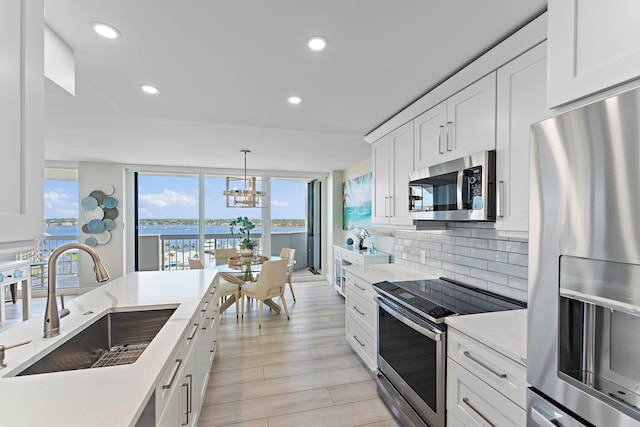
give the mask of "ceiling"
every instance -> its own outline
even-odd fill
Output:
[[[541,13],[546,7],[546,0],[460,0],[452,1],[430,0],[188,0],[45,0],[45,20],[76,52],[76,97],[69,95],[48,81],[45,102],[45,159],[75,161],[109,161],[136,164],[229,168],[243,168],[242,148],[252,150],[247,159],[249,169],[316,172],[346,169],[370,157],[370,145],[363,141],[363,136],[469,62]],[[101,21],[117,27],[123,37],[109,41],[94,33],[90,22]],[[312,35],[324,35],[330,42],[323,52],[311,52],[305,42]],[[154,96],[145,95],[138,87],[145,82],[157,86],[161,92]],[[291,94],[300,96],[303,103],[293,106],[286,101]]]

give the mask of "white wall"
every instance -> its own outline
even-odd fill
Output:
[[[125,210],[124,197],[124,169],[122,164],[112,163],[81,162],[78,166],[78,177],[79,197],[80,201],[94,190],[100,190],[106,185],[112,185],[116,188],[113,195],[118,201],[118,207],[119,215],[115,220],[116,225],[111,237],[111,241],[103,245],[99,245],[95,248],[99,254],[112,279],[120,277],[124,274],[124,252],[124,214]],[[93,263],[88,255],[80,253],[78,263],[80,291],[87,288],[93,288],[97,286],[93,269]],[[80,227],[88,222],[83,217],[84,209],[80,205],[79,220]],[[83,243],[89,236],[80,230],[78,242]]]

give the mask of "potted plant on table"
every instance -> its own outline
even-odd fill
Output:
[[[254,255],[254,251],[257,246],[257,240],[249,238],[251,231],[256,227],[254,223],[246,217],[238,217],[231,220],[229,224],[232,237],[235,239],[235,227],[238,226],[238,231],[241,236],[245,236],[240,241],[239,245],[240,247],[240,255],[244,257],[250,257]]]

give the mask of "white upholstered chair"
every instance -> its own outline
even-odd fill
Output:
[[[204,267],[201,261],[197,259],[191,258],[189,258],[188,261],[189,265],[189,269],[203,269]]]
[[[216,264],[218,265],[223,264],[227,264],[229,259],[230,258],[234,256],[238,256],[238,251],[234,248],[216,248],[214,257],[215,255]]]
[[[280,297],[287,319],[290,319],[284,295],[288,263],[287,259],[282,260],[266,261],[263,265],[257,282],[245,282],[241,288],[241,311],[244,316],[244,296],[259,300],[259,317],[258,324],[260,329],[262,324],[263,306],[266,303],[269,307],[279,309],[279,307],[273,302],[273,298]]]
[[[281,259],[288,259],[287,274],[286,281],[288,282],[289,286],[294,302],[296,301],[294,292],[292,286],[292,275],[296,249],[288,248],[284,247],[281,251],[280,256]]]

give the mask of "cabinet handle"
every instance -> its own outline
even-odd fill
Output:
[[[172,386],[173,382],[175,379],[181,365],[182,361],[182,359],[176,359],[176,365],[172,374],[169,384],[165,384],[161,387],[164,389],[170,389]]]
[[[447,151],[451,152],[454,148],[452,145],[453,145],[451,142],[452,138],[451,137],[451,128],[452,122],[447,122],[446,129],[446,147]]]
[[[358,314],[359,312],[359,314],[364,316],[365,314],[365,313],[359,310],[357,306],[353,306],[353,308]]]
[[[189,384],[187,383],[183,383],[182,385],[182,389],[186,387],[187,393],[187,401],[185,406],[187,406],[186,410],[185,410],[184,414],[186,417],[186,418],[185,422],[181,423],[181,425],[188,425],[189,423],[189,418],[188,401],[190,396],[189,395]]]
[[[387,196],[385,196],[385,215],[383,216],[388,217],[389,215],[388,216],[389,205],[389,197]]]
[[[187,337],[187,340],[193,340],[197,332],[199,324],[198,326],[197,322],[195,325],[194,323],[194,327],[193,331],[189,337]]]
[[[393,196],[389,196],[389,217],[393,217],[395,214],[394,204],[392,198],[393,200]]]
[[[363,347],[367,346],[361,342],[356,335],[353,335],[353,337],[358,344]]]
[[[355,287],[362,291],[366,291],[366,289],[361,287],[356,283],[355,282],[353,283]]]
[[[504,181],[499,181],[498,185],[498,189],[496,197],[496,215],[501,218],[504,217],[504,206],[503,208],[504,201],[503,196],[504,198]]]
[[[201,312],[203,312],[203,313],[207,311],[208,306],[209,302],[207,301],[205,301],[205,305],[204,303],[202,310],[201,308]]]
[[[188,402],[188,414],[192,413],[192,406],[193,386],[193,378],[192,374],[187,374],[186,377],[189,381],[188,386],[188,395],[187,400],[188,398],[187,404]]]
[[[216,348],[217,342],[218,341],[214,340],[212,342],[212,346],[210,350],[210,353],[214,353]]]
[[[206,330],[208,327],[208,323],[209,317],[207,317],[206,319],[205,317],[205,322],[203,324],[202,330]]]
[[[443,136],[444,130],[444,126],[440,125],[442,126],[439,126],[439,133],[438,140],[439,154],[444,154],[445,152],[443,145],[444,140]]]
[[[500,378],[506,378],[508,374],[502,373],[500,373],[496,371],[495,370],[471,355],[469,351],[464,351],[463,354],[465,356],[479,365]]]
[[[463,402],[477,414],[488,424],[492,427],[496,427],[497,426],[493,423],[483,414],[471,404],[469,399],[466,397],[462,398]]]

